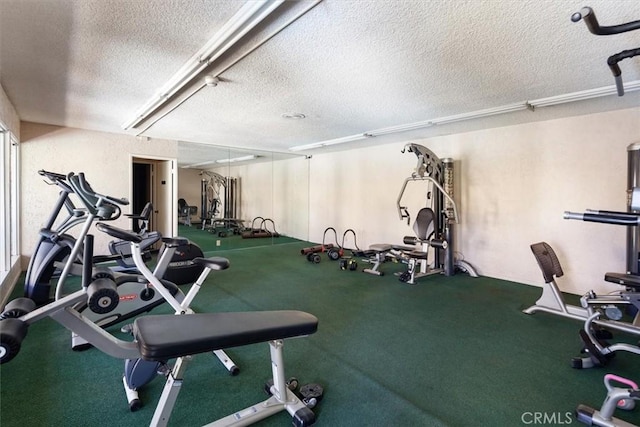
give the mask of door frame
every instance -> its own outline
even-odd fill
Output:
[[[134,163],[147,163],[152,164],[153,173],[151,174],[150,181],[152,187],[151,196],[154,209],[152,216],[152,223],[155,224],[155,230],[159,231],[163,236],[170,237],[177,235],[178,224],[177,217],[177,159],[157,156],[141,155],[137,155],[131,154],[129,165],[130,198],[133,199],[133,175]]]

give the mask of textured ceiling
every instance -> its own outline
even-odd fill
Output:
[[[640,30],[605,37],[590,34],[583,22],[571,23],[570,15],[585,6],[591,6],[602,26],[640,20],[640,0],[591,0],[587,3],[569,0],[323,0],[268,41],[240,60],[241,56],[315,1],[286,2],[221,58],[204,71],[221,79],[217,86],[203,88],[187,99],[193,86],[168,103],[165,108],[135,129],[122,129],[159,90],[244,4],[238,0],[0,0],[0,82],[22,120],[79,128],[179,140],[182,148],[198,143],[288,152],[289,147],[338,138],[383,128],[613,85],[614,81],[605,59],[622,50],[640,47]],[[623,97],[613,96],[490,117],[372,138],[352,143],[350,147],[383,143],[640,105],[640,92],[629,92]],[[640,57],[620,62],[624,82],[640,81]],[[203,161],[202,145],[194,145],[192,150],[180,149],[181,164]],[[284,119],[283,113],[304,113],[305,119]],[[338,146],[309,152],[343,148]],[[203,73],[195,84],[202,85]]]

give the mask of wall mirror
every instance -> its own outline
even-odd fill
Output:
[[[301,155],[183,142],[179,142],[178,167],[179,234],[196,241],[203,239],[204,251],[271,245],[299,240],[307,241],[309,236],[309,160]],[[188,215],[184,216],[186,203]]]

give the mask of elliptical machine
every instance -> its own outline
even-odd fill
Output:
[[[85,223],[80,235],[86,235],[92,222],[96,220],[115,220],[122,214],[119,205],[129,204],[126,199],[120,199],[103,197],[100,201],[100,206],[95,206],[91,213],[88,209],[77,208],[69,196],[75,192],[69,184],[65,175],[47,171],[40,169],[39,174],[47,179],[46,184],[58,186],[61,190],[53,210],[39,234],[40,236],[28,266],[25,279],[24,296],[31,299],[38,305],[46,304],[50,299],[52,279],[59,273],[58,283],[63,282],[70,271],[72,262],[81,262],[83,258],[79,254],[82,248],[80,244],[74,252],[77,242],[76,238],[66,233],[72,228],[80,224]],[[71,262],[68,267],[60,273],[57,268],[62,262],[69,258]],[[54,229],[54,225],[63,212],[63,207],[67,214]]]
[[[56,281],[55,290],[56,298],[60,298],[67,277],[73,273],[80,274],[76,266],[82,263],[83,241],[94,221],[113,221],[121,216],[121,205],[128,205],[128,200],[98,194],[93,191],[81,172],[78,176],[72,173],[68,176],[40,169],[39,174],[47,179],[45,183],[58,186],[61,190],[55,206],[40,233],[40,237],[29,263],[25,279],[24,296],[31,299],[38,305],[43,305],[51,299],[52,281]],[[160,251],[163,262],[158,264],[154,271],[158,276],[179,285],[193,283],[202,271],[202,267],[192,262],[194,258],[204,256],[200,248],[183,238],[178,246],[168,246],[166,241]],[[111,256],[99,256],[95,258],[96,262],[116,261],[123,271],[132,271],[128,242],[111,242]],[[142,249],[145,250],[162,238],[159,232],[149,232],[145,229],[143,233]],[[82,223],[82,228],[77,238],[67,233],[72,228]],[[84,207],[77,207],[71,199],[71,195],[75,196]],[[143,219],[144,211],[139,216],[131,215],[132,220]],[[66,210],[66,217],[62,218],[62,212]],[[167,258],[163,257],[165,250]]]
[[[79,237],[75,242],[63,270],[70,272],[78,266],[74,261],[81,256],[83,262],[79,274],[83,279],[83,286],[87,288],[91,297],[79,303],[75,308],[88,321],[100,327],[105,328],[151,310],[161,304],[168,302],[177,314],[193,313],[189,307],[211,270],[220,270],[228,268],[229,264],[228,260],[218,257],[208,258],[196,257],[192,261],[200,270],[199,277],[185,295],[176,284],[162,278],[173,258],[175,250],[188,244],[188,240],[183,238],[162,238],[164,249],[160,254],[153,272],[145,265],[141,247],[145,239],[144,235],[120,229],[101,222],[96,223],[97,229],[130,244],[130,254],[140,274],[136,275],[131,274],[117,275],[107,269],[93,268],[93,236],[87,233],[96,218],[111,218],[110,211],[120,211],[115,203],[126,204],[127,200],[110,197],[95,192],[85,178],[83,172],[77,175],[70,173],[64,181],[69,190],[68,194],[74,193],[85,207],[82,211],[86,213],[85,224]],[[125,364],[125,373],[123,380],[131,411],[136,410],[142,405],[136,391],[155,377],[159,366],[157,362],[152,363],[141,360],[128,360]],[[232,375],[236,375],[240,370],[222,349],[213,352]],[[77,350],[86,348],[91,344],[78,334],[72,333],[72,349]],[[66,296],[63,288],[65,280],[59,280],[56,289],[56,300],[61,300]],[[115,290],[111,287],[115,283]]]

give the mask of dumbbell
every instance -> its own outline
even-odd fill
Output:
[[[349,258],[341,258],[339,261],[339,265],[341,270],[346,270],[353,271],[357,270],[358,266],[357,261],[352,258],[348,257]]]
[[[319,263],[321,260],[321,258],[319,254],[315,252],[311,252],[306,255],[308,261],[315,264]]]
[[[332,247],[327,250],[327,255],[330,260],[334,261],[338,260],[342,256],[343,250],[340,248]]]

